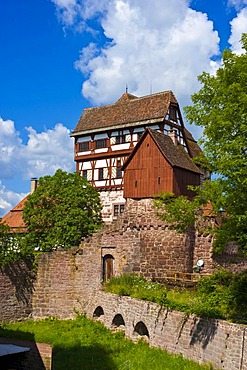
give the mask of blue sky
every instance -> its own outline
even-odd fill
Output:
[[[139,96],[149,94],[152,85],[152,92],[172,89],[182,107],[189,104],[191,94],[199,89],[197,76],[204,71],[214,73],[220,65],[222,50],[227,47],[236,52],[242,52],[239,42],[242,32],[247,32],[247,0],[172,0],[74,0],[9,0],[0,2],[0,13],[1,17],[0,40],[1,51],[0,68],[0,218],[29,192],[31,177],[38,177],[54,173],[58,167],[70,172],[75,170],[73,159],[73,141],[69,136],[85,107],[112,103],[120,97],[128,84],[129,92]],[[188,127],[197,139],[202,134],[199,127]]]

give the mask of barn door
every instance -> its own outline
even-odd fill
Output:
[[[112,255],[108,254],[103,257],[103,280],[106,281],[110,279],[110,278],[114,276],[114,257]]]

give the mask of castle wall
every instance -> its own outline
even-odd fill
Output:
[[[0,321],[12,321],[24,319],[29,318],[32,314],[32,298],[34,287],[34,279],[35,277],[30,265],[22,261],[17,263],[9,265],[4,268],[0,269]]]
[[[103,233],[105,237],[104,242],[107,245],[107,240],[111,234],[111,230],[114,230],[112,244],[121,246],[116,251],[114,258],[121,261],[115,264],[123,267],[116,272],[123,273],[121,272],[131,271],[140,272],[144,277],[153,279],[156,278],[160,279],[165,276],[165,273],[175,271],[191,273],[198,258],[202,258],[205,260],[206,272],[212,272],[212,238],[202,236],[197,234],[194,229],[190,229],[187,233],[181,234],[169,228],[167,224],[158,218],[151,199],[142,199],[138,200],[128,199],[126,204],[124,213],[117,222],[108,227]],[[124,256],[121,254],[124,249]]]
[[[98,239],[94,237],[94,242],[87,242],[87,248],[79,251],[72,249],[68,251],[57,251],[53,253],[46,253],[40,256],[37,262],[38,266],[33,296],[33,310],[32,314],[34,318],[39,318],[49,316],[56,316],[62,318],[73,318],[76,312],[82,312],[85,303],[92,293],[101,286],[101,252],[98,243]]]
[[[166,350],[171,353],[181,354],[185,357],[200,363],[206,362],[211,364],[218,369],[233,370],[247,370],[247,326],[230,323],[222,320],[208,319],[201,318],[176,311],[171,311],[154,303],[147,302],[128,297],[120,297],[116,295],[98,291],[92,298],[85,307],[87,316],[98,320],[108,327],[114,330],[120,329],[125,331],[125,335],[135,341],[142,338],[148,341],[151,346],[159,347]]]
[[[235,246],[230,246],[226,252],[220,256],[213,258],[213,240],[211,235],[205,235],[197,230],[192,229],[186,234],[179,234],[175,231],[169,229],[167,225],[156,217],[151,199],[134,200],[128,199],[124,214],[115,222],[83,241],[79,249],[72,249],[68,251],[61,250],[41,255],[37,260],[38,268],[34,272],[28,265],[23,262],[6,267],[0,271],[0,304],[1,320],[7,321],[24,319],[30,316],[37,317],[53,316],[68,317],[73,317],[75,311],[81,312],[85,303],[94,291],[100,288],[103,275],[103,258],[108,255],[113,256],[113,275],[118,276],[125,272],[132,272],[139,273],[147,278],[160,280],[169,272],[191,272],[198,259],[203,259],[205,263],[202,273],[210,273],[222,266],[234,272],[239,272],[247,269],[247,258],[239,255]]]
[[[128,297],[121,297],[101,291],[102,263],[102,257],[110,252],[114,255],[116,273],[129,270],[144,271],[144,261],[142,253],[142,243],[146,237],[146,249],[152,246],[151,238],[148,245],[147,238],[154,233],[162,235],[167,231],[166,227],[162,228],[156,224],[149,228],[144,219],[140,219],[138,228],[124,222],[124,217],[120,223],[125,226],[119,229],[116,225],[96,234],[91,238],[84,240],[80,249],[62,250],[41,255],[37,261],[36,279],[33,281],[33,271],[24,268],[23,263],[11,269],[16,273],[10,278],[7,269],[0,274],[0,287],[1,321],[21,320],[31,316],[36,319],[55,316],[62,319],[75,317],[76,313],[84,313],[90,318],[94,318],[103,322],[108,328],[125,330],[126,336],[134,340],[142,337],[152,345],[165,349],[172,353],[179,354],[199,362],[210,362],[216,367],[228,370],[247,369],[247,344],[246,326],[226,322],[221,320],[205,319],[179,312],[166,309],[150,302],[141,301]],[[196,235],[201,238],[201,249],[206,239],[206,245],[211,242],[206,236]],[[138,203],[142,207],[149,207],[148,203]],[[171,233],[168,237],[178,241]],[[179,244],[182,240],[186,246],[186,240],[179,238]],[[155,246],[156,240],[153,235],[153,243]],[[158,249],[157,256],[162,251]],[[147,274],[153,273],[147,269]]]

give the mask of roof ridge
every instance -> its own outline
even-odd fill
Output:
[[[165,90],[163,91],[154,93],[142,96],[139,97],[132,94],[128,93],[125,92],[117,101],[105,105],[101,105],[92,107],[88,107],[84,108],[84,111],[89,111],[108,107],[113,106],[119,102],[123,101],[127,102],[126,101],[132,102],[133,101],[145,99],[154,96],[161,95],[169,93],[169,95],[173,96],[175,99],[176,100],[175,96],[172,90]],[[125,99],[123,98],[127,96],[131,97],[133,97],[129,99]]]

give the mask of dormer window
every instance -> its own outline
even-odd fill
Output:
[[[175,108],[176,107],[170,106],[169,111],[169,117],[170,121],[177,122],[177,112]]]

